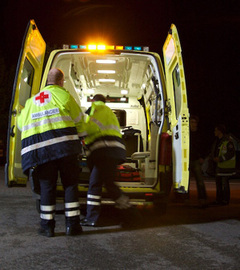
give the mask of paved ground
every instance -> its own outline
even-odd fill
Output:
[[[3,176],[3,167],[0,168],[0,270],[43,269],[71,269],[75,270],[84,269],[171,269],[239,269],[240,257],[240,180],[231,180],[231,202],[229,206],[219,207],[209,207],[205,209],[199,209],[197,205],[195,181],[191,181],[191,196],[188,203],[179,202],[172,196],[167,210],[167,214],[163,216],[158,215],[151,209],[142,209],[141,213],[145,222],[141,228],[134,230],[123,230],[118,224],[118,216],[114,209],[105,207],[103,216],[107,226],[99,228],[85,228],[82,235],[74,237],[66,237],[64,233],[64,215],[57,215],[56,237],[50,239],[40,236],[36,233],[39,223],[39,218],[31,192],[29,187],[25,188],[8,188],[4,185]],[[210,179],[206,179],[206,185],[210,202],[215,199],[215,183]]]

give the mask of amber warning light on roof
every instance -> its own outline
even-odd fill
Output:
[[[93,51],[96,50],[100,51],[109,50],[126,50],[143,51],[149,51],[149,47],[143,46],[130,46],[110,45],[98,44],[80,45],[73,44],[69,45],[70,44],[64,44],[63,47],[63,49],[77,49]]]

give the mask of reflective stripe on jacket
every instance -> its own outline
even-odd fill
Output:
[[[116,116],[108,106],[106,106],[104,102],[100,101],[97,101],[92,103],[91,111],[90,112],[86,127],[87,136],[85,139],[86,146],[92,143],[98,139],[99,138],[106,136],[115,136],[121,138],[122,136],[120,132],[120,126],[118,120]]]
[[[117,117],[109,107],[105,105],[105,103],[100,101],[92,102],[92,106],[86,126],[87,137],[85,139],[85,143],[88,148],[87,155],[90,156],[94,152],[92,159],[106,156],[111,157],[117,159],[121,162],[125,161],[125,157],[126,151],[125,146],[122,140],[122,136],[120,130],[120,126]]]
[[[79,138],[84,135],[84,116],[79,106],[70,94],[62,87],[55,85],[49,85],[36,95],[33,97],[27,100],[25,107],[18,118],[18,126],[21,131],[22,147],[21,156],[22,154],[22,165],[23,171],[40,164],[67,156],[80,153],[81,151],[81,146]]]

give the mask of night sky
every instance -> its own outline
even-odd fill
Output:
[[[125,45],[142,45],[149,46],[151,51],[158,52],[162,57],[162,47],[172,22],[176,25],[179,33],[182,49],[188,95],[188,106],[191,114],[197,114],[200,118],[200,127],[206,131],[207,137],[211,140],[215,123],[223,123],[227,126],[228,130],[240,138],[240,89],[239,85],[240,71],[239,66],[240,15],[240,0],[213,1],[168,0],[127,0],[122,1],[106,0],[37,0],[25,1],[9,0],[2,3],[0,20],[1,40],[0,55],[8,69],[16,66],[25,30],[29,20],[34,19],[46,43],[51,47],[56,46],[60,47],[64,44],[83,43],[96,39],[105,40],[108,44]],[[10,97],[12,89],[8,89]]]

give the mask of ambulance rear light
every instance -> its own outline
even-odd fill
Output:
[[[153,193],[145,193],[145,196],[148,197],[152,197],[153,195]]]
[[[70,44],[72,45],[64,44],[63,47],[63,49],[77,49],[93,51],[97,51],[112,50],[126,50],[143,51],[149,51],[149,47],[143,46],[132,46],[114,45],[94,44],[84,45]]]
[[[154,198],[154,194],[150,192],[151,193],[145,193],[145,198],[146,202],[153,202]]]

